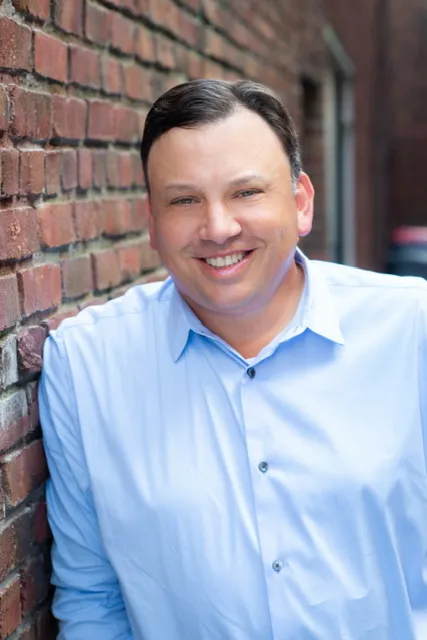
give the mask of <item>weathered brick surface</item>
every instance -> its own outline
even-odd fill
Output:
[[[54,37],[40,31],[34,31],[34,58],[35,70],[43,76],[62,82],[66,82],[68,75],[68,62],[67,58],[68,52],[68,47],[61,39]]]
[[[69,244],[75,241],[76,237],[73,225],[73,203],[69,202],[53,203],[43,205],[38,211],[39,232],[41,241],[44,246],[50,248]]]
[[[33,17],[44,21],[48,19],[50,15],[50,0],[13,0],[13,4],[18,11],[22,11],[28,14]]]
[[[23,269],[17,273],[21,298],[22,314],[26,317],[39,311],[43,311],[55,308],[61,303],[60,270],[59,265],[47,263],[47,264],[38,265],[31,268]]]
[[[16,275],[6,275],[4,276],[0,276],[0,331],[1,331],[12,326],[20,319],[19,302]]]
[[[29,373],[37,373],[41,370],[42,360],[42,350],[46,334],[45,328],[41,326],[34,326],[32,327],[24,328],[19,332],[17,344],[20,370]]]
[[[31,492],[40,486],[47,478],[47,466],[43,448],[41,441],[37,441],[19,450],[9,454],[0,459],[0,465],[2,473],[4,487],[8,503],[12,506],[16,506],[28,497]]]
[[[77,298],[89,292],[93,289],[93,281],[91,265],[89,256],[85,255],[74,258],[68,258],[61,261],[63,288],[64,296],[68,299]]]
[[[21,621],[20,588],[20,582],[19,575],[14,575],[7,579],[0,587],[0,637],[5,638],[8,636],[17,628]]]
[[[36,216],[34,209],[27,207],[26,208],[6,209],[0,212],[0,263],[5,261],[18,260],[29,256],[39,249]]]
[[[0,67],[12,69],[21,69],[26,70],[31,68],[31,29],[14,21],[4,16],[0,16],[0,31],[1,35],[0,46]]]

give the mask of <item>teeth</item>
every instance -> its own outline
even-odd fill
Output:
[[[246,254],[246,252],[240,252],[228,256],[220,257],[206,258],[205,261],[210,265],[217,268],[222,267],[230,266],[242,260]]]

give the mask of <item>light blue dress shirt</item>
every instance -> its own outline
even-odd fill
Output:
[[[49,516],[55,539],[53,550],[54,613],[61,621],[60,640],[427,640],[427,283],[420,279],[381,275],[332,264],[311,262],[298,252],[306,273],[306,290],[293,323],[249,362],[201,325],[170,281],[131,288],[124,296],[99,307],[90,308],[62,324],[46,342],[40,394],[41,416],[51,477],[47,494]]]

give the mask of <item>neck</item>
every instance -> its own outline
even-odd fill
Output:
[[[220,337],[245,358],[255,357],[272,339],[290,323],[296,312],[304,287],[305,276],[302,266],[294,261],[279,286],[262,309],[240,315],[234,314],[217,314],[201,308],[196,308],[188,299],[187,301],[203,324],[211,331]]]

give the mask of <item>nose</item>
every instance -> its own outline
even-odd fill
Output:
[[[227,240],[241,234],[241,225],[233,215],[231,211],[227,210],[223,203],[206,203],[203,221],[200,230],[200,239],[213,242],[219,245],[224,244]]]

